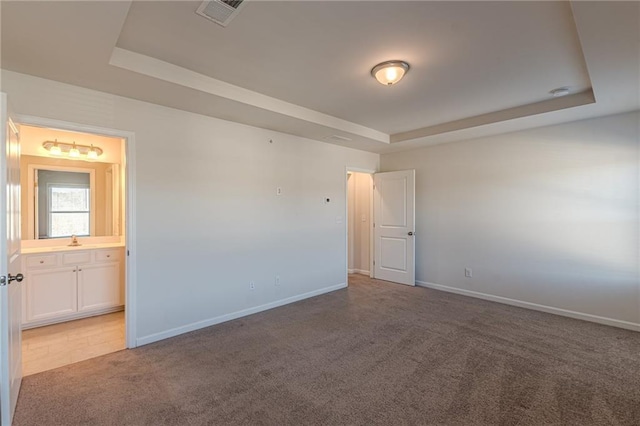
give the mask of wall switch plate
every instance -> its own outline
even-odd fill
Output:
[[[470,268],[465,268],[464,273],[465,271],[465,277],[471,278],[472,276],[472,269]]]
[[[277,275],[275,277],[275,286],[280,286],[280,277],[281,276]]]
[[[278,196],[282,195],[282,189],[281,187],[277,187],[276,191],[276,195]]]
[[[249,285],[249,289],[251,290],[255,290],[255,283],[254,281],[250,281]]]
[[[341,224],[343,223],[343,219],[342,216],[337,216],[336,219],[336,224]]]

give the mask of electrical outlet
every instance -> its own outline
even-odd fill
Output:
[[[249,289],[251,290],[255,290],[255,283],[254,281],[250,281],[249,285]]]
[[[277,275],[275,277],[275,286],[280,286],[280,277],[281,276]]]
[[[470,268],[466,268],[464,269],[465,275],[465,277],[471,278],[472,276],[472,269]]]

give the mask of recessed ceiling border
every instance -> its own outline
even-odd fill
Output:
[[[298,119],[350,133],[385,144],[390,144],[390,136],[382,132],[332,116],[237,86],[187,69],[161,60],[121,48],[115,47],[109,61],[110,65],[200,91]]]

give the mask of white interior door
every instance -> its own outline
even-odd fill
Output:
[[[18,130],[11,120],[8,110],[6,94],[0,92],[0,121],[1,145],[4,149],[0,156],[0,303],[0,426],[10,426],[15,408],[22,379],[21,314],[22,276],[20,272],[21,263],[20,258],[20,172],[19,161],[20,155]]]
[[[415,286],[415,170],[400,171],[380,173],[374,174],[374,245],[375,257],[374,266],[374,278]]]

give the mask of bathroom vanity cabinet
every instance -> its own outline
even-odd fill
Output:
[[[31,328],[121,310],[124,303],[124,280],[122,264],[124,251],[123,246],[113,248],[89,249],[78,249],[56,252],[52,251],[23,255],[25,278],[23,284],[23,328]]]

